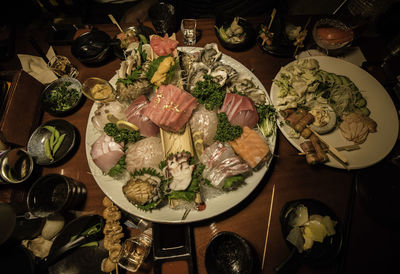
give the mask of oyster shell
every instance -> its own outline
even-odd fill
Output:
[[[222,54],[219,50],[217,44],[215,43],[208,43],[210,44],[206,44],[200,54],[200,61],[204,63],[210,67],[221,58]]]
[[[121,82],[117,82],[116,87],[116,97],[119,102],[124,103],[130,104],[131,103],[137,98],[141,95],[146,94],[152,91],[152,87],[151,87],[146,79],[142,78],[135,81],[131,84],[127,85]]]
[[[244,92],[244,94],[250,98],[255,104],[265,104],[266,102],[266,95],[264,91],[264,90],[257,88],[249,88],[251,89],[246,89]]]
[[[228,77],[228,75],[226,71],[220,70],[219,71],[215,71],[210,74],[213,78],[214,77],[213,81],[219,83],[222,88],[224,86],[226,81]]]
[[[229,79],[234,79],[238,74],[238,73],[234,68],[229,65],[225,64],[221,62],[216,62],[212,67],[212,72],[223,71],[225,71],[226,72]]]
[[[188,73],[191,69],[191,68],[194,63],[199,61],[199,54],[198,52],[194,53],[190,53],[181,51],[178,52],[179,62],[181,69]]]
[[[188,76],[187,86],[187,90],[192,91],[198,81],[204,81],[203,76],[210,73],[210,68],[205,64],[201,62],[196,62],[195,64],[194,62]]]
[[[231,79],[227,88],[227,92],[235,92],[233,91],[244,93],[247,89],[256,88],[256,86],[252,80],[251,79],[243,78],[234,78],[236,79]]]

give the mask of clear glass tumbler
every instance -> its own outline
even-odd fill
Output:
[[[132,272],[136,272],[140,267],[143,262],[149,254],[152,243],[152,238],[150,234],[146,231],[139,235],[128,239],[123,243],[121,251],[119,257],[118,264],[125,269]]]
[[[61,77],[65,75],[67,75],[71,77],[76,78],[78,77],[79,73],[78,69],[70,62],[68,58],[64,56],[56,55],[51,58],[48,65],[51,70],[58,76]]]
[[[196,42],[196,27],[197,23],[195,19],[183,19],[181,22],[181,30],[183,34],[184,42],[185,45],[194,45]]]

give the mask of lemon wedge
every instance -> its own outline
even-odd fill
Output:
[[[107,113],[107,118],[109,122],[113,123],[117,123],[119,120],[118,118],[113,115],[114,114],[109,113],[108,115]]]
[[[125,128],[125,129],[138,131],[140,129],[137,126],[127,121],[123,120],[118,120],[116,123],[118,129],[120,130]]]

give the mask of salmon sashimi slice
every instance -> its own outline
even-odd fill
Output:
[[[260,164],[270,154],[270,150],[268,145],[264,139],[258,135],[256,131],[249,128],[250,127],[244,126],[242,135],[238,138],[230,142],[229,142],[232,147],[237,154],[252,168],[254,168]]]

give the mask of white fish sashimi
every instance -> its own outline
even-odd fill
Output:
[[[226,178],[232,176],[246,173],[250,170],[249,166],[245,163],[235,154],[233,150],[228,144],[216,142],[204,150],[203,154],[200,156],[200,160],[205,166],[203,173],[204,178],[208,179],[215,187],[222,187]]]
[[[113,138],[104,133],[92,144],[90,153],[93,161],[103,172],[107,174],[111,168],[115,166],[120,159],[124,154],[123,150],[121,145],[115,142]]]
[[[137,169],[146,168],[153,168],[159,170],[158,166],[163,159],[163,153],[161,141],[160,137],[149,137],[141,140],[135,143],[130,145],[126,151],[126,167],[129,172],[133,172]]]
[[[94,115],[91,120],[94,126],[97,130],[103,131],[105,125],[110,122],[108,118],[107,119],[108,114],[112,114],[113,115],[119,120],[126,120],[125,114],[124,109],[125,111],[126,106],[117,101],[112,101],[112,102],[101,104],[95,112]]]
[[[211,145],[216,134],[218,121],[217,114],[215,111],[211,111],[206,109],[204,105],[200,105],[194,112],[189,122],[192,133],[201,132],[203,137],[203,141],[205,145]]]

